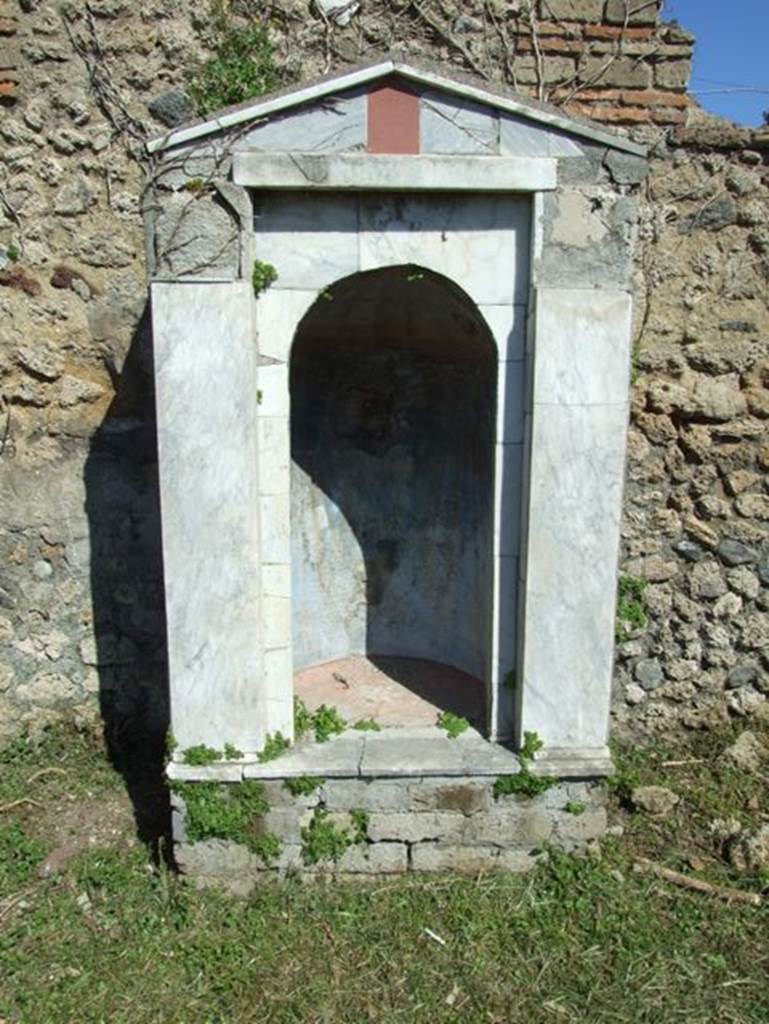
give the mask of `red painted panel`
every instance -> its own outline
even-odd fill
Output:
[[[419,154],[419,96],[396,85],[384,83],[371,89],[368,95],[368,152],[383,154]]]

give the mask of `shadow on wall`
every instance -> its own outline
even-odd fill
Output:
[[[355,275],[329,288],[307,313],[297,331],[291,360],[292,544],[294,656],[296,669],[356,653],[422,659],[457,667],[477,679],[486,680],[491,657],[496,349],[487,327],[464,292],[447,279],[417,266],[399,266]],[[400,681],[416,692],[413,673]]]
[[[116,395],[92,440],[85,470],[86,506],[90,537],[90,569],[100,706],[108,752],[113,765],[123,777],[133,805],[138,834],[158,859],[170,853],[170,809],[163,769],[165,738],[169,723],[165,617],[151,331],[148,303],[137,326],[122,370],[113,376]]]

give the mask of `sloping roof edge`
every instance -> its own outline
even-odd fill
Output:
[[[147,142],[147,150],[152,153],[183,144],[249,121],[275,114],[396,74],[409,81],[504,111],[608,147],[643,157],[647,155],[647,147],[591,123],[573,118],[552,107],[538,104],[508,92],[494,91],[417,66],[387,59],[307,84],[224,109],[212,118],[174,129]]]

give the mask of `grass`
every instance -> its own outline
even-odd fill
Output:
[[[682,743],[616,751],[620,772],[612,797],[614,819],[624,827],[623,839],[605,841],[599,859],[554,855],[529,876],[395,878],[388,881],[262,884],[246,902],[183,885],[168,869],[150,867],[144,847],[131,841],[133,823],[126,805],[125,830],[86,848],[50,881],[37,878],[36,866],[51,848],[53,830],[63,811],[123,798],[122,784],[96,745],[84,738],[56,734],[39,750],[23,745],[0,757],[0,806],[25,797],[36,800],[0,815],[0,1019],[27,1024],[360,1024],[364,1022],[432,1024],[543,1024],[562,1021],[577,1024],[763,1024],[769,1019],[769,902],[762,909],[729,905],[633,873],[632,860],[643,855],[684,871],[695,854],[703,878],[763,890],[764,880],[737,877],[715,851],[707,829],[712,818],[734,815],[755,828],[769,815],[769,800],[763,778],[725,767],[719,756],[733,734],[695,736],[684,750]],[[670,818],[659,821],[623,810],[624,790],[640,782],[671,786],[682,800]],[[669,760],[699,762],[664,768]],[[42,768],[63,770],[36,776]]]

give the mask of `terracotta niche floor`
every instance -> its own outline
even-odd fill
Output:
[[[356,655],[304,669],[294,676],[294,693],[312,712],[323,704],[335,706],[349,724],[372,718],[383,727],[406,727],[434,725],[441,711],[450,711],[465,718],[476,728],[482,729],[485,721],[485,686],[481,681],[458,669],[426,660],[391,656]]]

